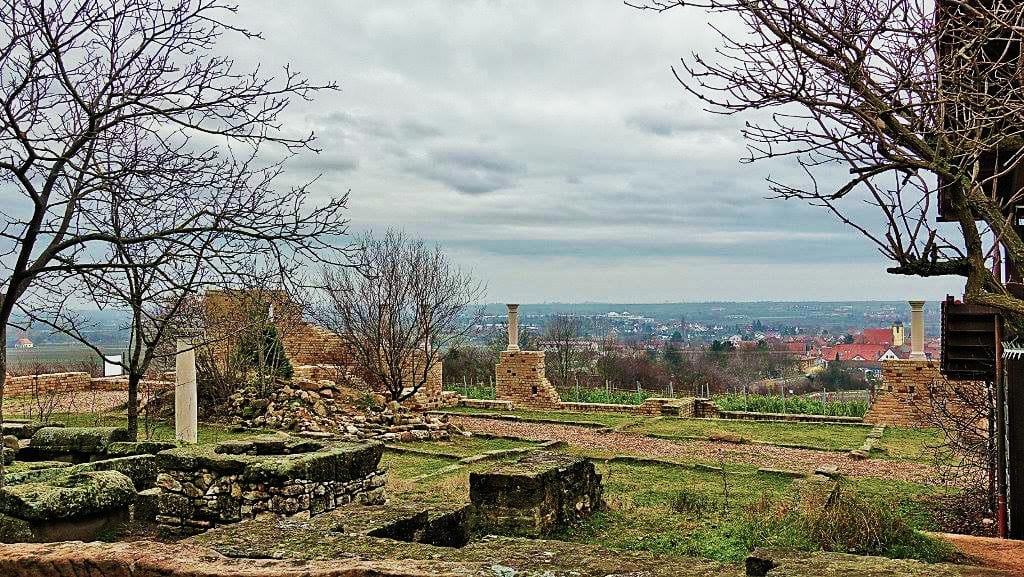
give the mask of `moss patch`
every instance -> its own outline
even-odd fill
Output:
[[[90,516],[130,506],[135,497],[135,489],[129,477],[115,471],[95,471],[65,475],[45,482],[25,483],[0,489],[0,513],[28,520],[39,521]]]

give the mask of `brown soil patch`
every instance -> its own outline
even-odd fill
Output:
[[[1013,571],[1017,574],[1024,574],[1024,541],[944,533],[937,533],[933,535],[951,543],[973,562],[985,567]]]

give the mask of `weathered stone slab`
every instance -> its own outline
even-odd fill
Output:
[[[157,476],[156,458],[151,455],[136,455],[134,456],[114,458],[57,468],[36,469],[5,475],[5,483],[11,485],[29,483],[46,482],[72,474],[96,471],[116,471],[130,478],[137,490],[143,490],[154,486]]]
[[[89,517],[127,508],[134,500],[136,492],[130,478],[116,471],[95,471],[71,474],[49,481],[7,486],[0,490],[0,513],[30,521],[49,521],[60,519]]]
[[[21,450],[20,458],[26,460],[67,460],[73,462],[85,462],[104,454],[111,443],[128,440],[127,430],[123,428],[103,427],[45,427],[36,431],[32,436],[30,444]]]
[[[501,465],[487,472],[470,474],[470,499],[477,509],[481,524],[485,529],[495,534],[534,537],[551,534],[585,517],[602,506],[602,481],[592,462],[582,457],[539,451],[512,464]]]
[[[5,420],[2,426],[2,434],[15,436],[19,439],[29,439],[40,429],[46,427],[63,427],[63,424],[38,421]]]
[[[155,455],[161,451],[176,448],[177,444],[173,442],[161,441],[141,441],[137,442],[117,441],[109,444],[106,449],[106,456],[111,457],[125,457],[139,455]]]

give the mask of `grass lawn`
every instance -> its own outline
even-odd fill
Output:
[[[869,431],[867,427],[852,425],[811,423],[747,421],[720,419],[673,418],[667,417],[659,419],[646,419],[625,429],[631,432],[667,438],[713,438],[717,436],[740,437],[749,441],[757,441],[771,444],[799,446],[832,450],[849,450],[861,446]]]
[[[877,457],[926,462],[932,462],[934,458],[933,448],[942,444],[944,440],[942,431],[932,428],[920,429],[908,428],[886,427],[879,446],[872,452],[872,457]]]
[[[471,407],[453,407],[443,410],[446,412],[471,415],[500,414],[520,417],[524,419],[538,419],[569,422],[586,422],[599,423],[612,428],[638,421],[641,417],[626,414],[562,411],[547,411],[518,409],[513,412]]]
[[[453,455],[463,457],[480,454],[487,451],[529,447],[538,444],[533,442],[496,438],[454,436],[450,440],[438,441],[419,441],[399,443],[394,443],[395,446]]]
[[[53,413],[48,421],[75,427],[102,426],[107,427],[124,427],[127,423],[126,416],[118,412],[108,413]],[[250,437],[262,432],[250,430],[239,432],[231,431],[230,427],[218,424],[199,422],[198,443],[203,444],[217,443],[222,441]],[[145,420],[140,417],[139,426],[139,440],[154,440],[171,441],[175,440],[174,422],[166,420],[151,421],[149,428],[150,436],[147,437],[147,429]],[[9,418],[19,418],[19,415],[8,415]],[[268,433],[273,431],[262,431]]]
[[[789,536],[758,533],[759,525],[751,521],[762,503],[783,500],[792,490],[792,479],[780,476],[760,474],[751,466],[727,465],[724,483],[720,472],[663,465],[613,462],[600,462],[595,464],[605,483],[605,499],[609,508],[557,537],[564,540],[622,550],[646,551],[671,556],[696,556],[724,562],[740,562],[755,545],[780,545],[814,549],[813,544],[785,540]],[[415,481],[409,480],[422,474],[436,472],[454,461],[423,455],[386,453],[383,462],[390,467],[389,492],[399,497],[427,502],[451,502],[468,498],[468,472],[495,466],[496,462],[477,463],[453,472]],[[930,519],[916,498],[933,490],[923,485],[875,479],[848,479],[843,482],[844,491],[883,505],[885,509],[895,511],[914,529],[931,530]],[[932,550],[926,538],[919,536],[924,549],[910,550],[910,555],[927,557],[942,554],[941,548]]]

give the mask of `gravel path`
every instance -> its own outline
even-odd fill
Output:
[[[760,467],[810,471],[821,465],[836,465],[841,473],[852,476],[875,477],[905,481],[923,482],[934,476],[934,468],[924,464],[902,461],[876,459],[859,461],[851,459],[843,452],[797,449],[755,444],[740,444],[693,440],[664,440],[626,432],[605,432],[574,426],[499,420],[473,417],[454,417],[450,420],[465,430],[513,436],[539,440],[559,440],[576,447],[609,451],[615,453],[657,458],[694,460],[713,463],[723,457],[727,462],[748,464]]]

